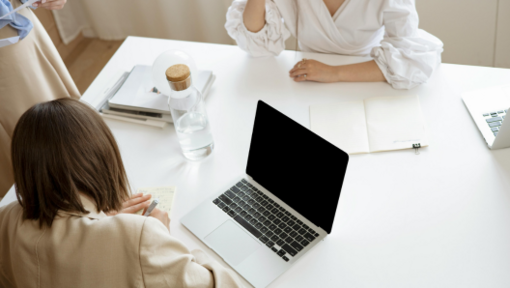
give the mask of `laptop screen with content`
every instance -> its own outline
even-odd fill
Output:
[[[330,233],[332,228],[334,218],[349,158],[347,154],[335,146],[283,114],[259,100],[256,114],[246,171],[254,180],[313,223]]]

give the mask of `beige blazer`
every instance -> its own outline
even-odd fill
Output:
[[[82,202],[86,210],[92,212],[86,215],[75,213],[60,212],[50,229],[46,226],[39,228],[38,222],[31,220],[22,221],[22,207],[16,202],[0,208],[0,287],[49,287],[53,288],[66,287],[181,287],[241,287],[237,274],[209,258],[200,250],[189,251],[181,242],[172,236],[164,225],[158,219],[130,214],[119,214],[115,216],[107,216],[102,212],[95,212],[95,204],[82,196]]]
[[[44,28],[30,8],[23,8],[18,13],[28,18],[33,23],[33,28],[26,38],[15,44],[0,48],[0,198],[4,196],[14,183],[12,167],[10,156],[10,143],[16,123],[23,113],[35,104],[60,98],[67,97],[79,98],[80,94],[57,50]],[[17,36],[17,30],[8,25],[0,29],[0,39]],[[21,5],[20,0],[10,0],[14,9]]]

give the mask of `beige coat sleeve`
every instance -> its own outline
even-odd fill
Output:
[[[242,287],[238,278],[233,271],[227,269],[215,261],[208,258],[201,250],[194,250],[193,254],[179,241],[171,235],[161,222],[148,216],[143,227],[140,239],[140,261],[144,283],[146,288],[161,287]]]

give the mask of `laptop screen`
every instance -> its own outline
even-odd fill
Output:
[[[329,233],[331,231],[349,158],[347,154],[340,149],[278,111],[259,100],[256,114],[250,148],[246,173],[261,185],[306,218]]]

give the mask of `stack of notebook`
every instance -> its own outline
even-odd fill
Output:
[[[131,122],[159,127],[163,127],[173,122],[168,106],[168,96],[163,94],[154,86],[151,66],[137,65],[129,72],[125,72],[120,75],[117,75],[101,97],[88,101],[84,100],[96,108],[100,112],[104,118],[111,118]],[[193,84],[197,89],[201,91],[205,98],[216,77],[211,71],[204,70],[198,72],[197,79],[193,79]]]

